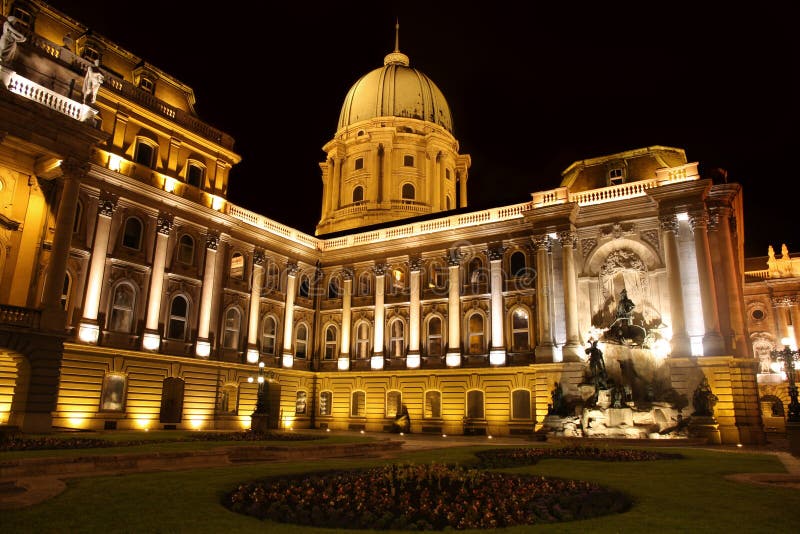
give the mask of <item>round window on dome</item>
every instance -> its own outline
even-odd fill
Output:
[[[764,319],[765,317],[765,312],[761,309],[756,309],[751,312],[751,316],[754,320],[759,321]]]

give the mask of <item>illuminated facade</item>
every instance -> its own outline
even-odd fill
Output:
[[[446,213],[466,206],[470,156],[460,154],[443,93],[395,47],[382,66],[359,79],[345,98],[335,136],[325,146],[321,171],[324,188],[317,236],[308,235],[226,201],[228,172],[239,160],[229,136],[202,122],[194,113],[192,89],[37,0],[15,1],[6,9],[19,20],[27,37],[0,67],[0,198],[4,199],[0,214],[0,419],[25,429],[74,428],[248,428],[257,390],[249,381],[262,361],[280,384],[280,426],[385,431],[403,405],[409,410],[413,432],[516,434],[541,428],[555,382],[576,389],[584,372],[586,343],[606,326],[622,288],[637,303],[635,319],[654,334],[652,350],[668,371],[673,387],[689,396],[705,376],[719,399],[716,415],[723,443],[762,443],[763,429],[744,294],[743,221],[741,187],[704,179],[682,149],[654,146],[576,162],[563,172],[561,185],[515,204],[477,212]],[[97,59],[105,78],[93,104],[83,104],[83,74]]]

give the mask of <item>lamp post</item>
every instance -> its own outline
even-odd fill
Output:
[[[788,381],[788,390],[790,401],[788,408],[787,422],[800,423],[800,402],[798,402],[798,389],[795,380],[795,361],[800,360],[800,351],[796,350],[792,350],[790,346],[791,342],[791,338],[782,338],[782,342],[784,346],[783,350],[772,350],[771,355],[773,360],[783,362],[784,368]]]
[[[248,382],[252,384],[255,380],[258,384],[256,405],[255,409],[251,416],[251,431],[255,433],[262,433],[266,432],[268,428],[269,410],[267,395],[267,383],[274,381],[275,372],[271,370],[265,372],[265,365],[263,361],[259,361],[258,366],[258,372],[255,378],[252,376],[248,377]]]

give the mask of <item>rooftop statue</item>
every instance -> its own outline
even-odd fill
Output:
[[[0,63],[9,63],[13,58],[16,52],[17,44],[23,42],[27,39],[24,33],[14,26],[19,20],[13,16],[9,16],[3,24],[3,31],[0,37]]]

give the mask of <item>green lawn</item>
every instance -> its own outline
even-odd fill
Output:
[[[267,476],[325,469],[365,467],[391,461],[420,463],[441,462],[467,464],[474,460],[472,453],[487,447],[473,446],[403,453],[395,459],[336,459],[321,461],[236,465],[230,467],[73,479],[64,493],[44,503],[25,509],[0,511],[0,532],[17,533],[81,532],[190,533],[249,532],[290,533],[311,532],[330,533],[334,531],[265,522],[230,512],[220,504],[221,496],[239,483]],[[639,462],[608,462],[577,460],[545,460],[536,465],[507,471],[588,480],[626,491],[635,500],[632,509],[623,514],[576,522],[504,529],[508,532],[601,532],[605,533],[678,532],[685,533],[788,532],[796,529],[796,514],[800,506],[800,490],[729,482],[723,478],[726,474],[746,472],[786,472],[779,460],[773,455],[670,448],[668,452],[681,452],[686,459]]]

